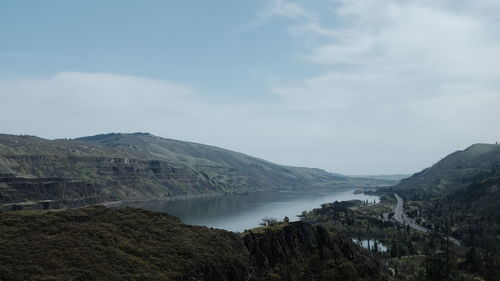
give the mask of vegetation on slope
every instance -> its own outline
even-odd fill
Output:
[[[268,189],[305,187],[330,187],[334,185],[341,187],[348,187],[362,185],[392,184],[391,181],[366,178],[353,178],[326,172],[320,169],[284,166],[275,164],[258,158],[216,147],[200,144],[157,137],[147,133],[118,134],[114,133],[81,138],[76,140],[88,142],[106,147],[145,152],[160,159],[176,163],[181,163],[222,186],[227,186],[228,188],[245,189],[263,188]]]
[[[376,192],[382,197],[379,204],[355,201],[324,204],[321,208],[303,213],[303,221],[320,225],[331,231],[340,231],[353,239],[376,239],[389,247],[389,251],[380,255],[394,271],[394,280],[482,280],[495,281],[500,280],[500,145],[476,144],[465,150],[452,153],[431,167],[403,181],[398,185]],[[430,232],[418,232],[393,220],[391,210],[396,204],[394,192],[405,198],[404,213]]]
[[[385,280],[385,273],[381,264],[371,259],[371,255],[340,235],[332,236],[323,229],[300,222],[283,224],[278,227],[261,229],[257,232],[250,232],[240,235],[226,231],[197,226],[185,225],[175,218],[165,214],[130,208],[112,209],[101,207],[89,207],[80,209],[52,212],[28,211],[0,213],[0,280],[205,280],[209,281],[226,280],[343,280]]]
[[[337,232],[329,232],[321,226],[315,226],[302,222],[293,223],[273,223],[269,226],[244,232],[244,241],[263,280],[330,280],[334,281],[355,280],[387,280],[389,275],[379,259]]]
[[[473,182],[476,176],[486,172],[491,172],[494,167],[500,163],[500,145],[494,144],[475,144],[462,151],[457,151],[447,156],[432,166],[408,178],[402,180],[395,188],[395,190],[401,191],[402,195],[410,197],[414,199],[426,199],[447,195],[464,188]]]
[[[461,269],[484,277],[488,280],[500,280],[500,164],[490,172],[484,172],[475,176],[473,181],[468,186],[453,193],[428,200],[411,200],[406,203],[406,211],[408,215],[432,230],[433,235],[444,237],[450,236],[461,242],[455,254],[462,259],[460,264]]]

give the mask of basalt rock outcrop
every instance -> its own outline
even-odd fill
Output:
[[[100,189],[94,184],[78,181],[69,181],[63,178],[30,178],[16,177],[11,174],[0,174],[0,186],[3,186],[0,196],[0,202],[5,210],[38,209],[54,209],[97,204],[114,199],[112,197],[101,194]]]
[[[351,280],[385,280],[386,274],[379,260],[368,252],[353,243],[345,237],[336,233],[330,233],[321,226],[315,226],[302,222],[293,222],[287,224],[255,229],[246,232],[243,237],[245,244],[249,251],[257,270],[259,278],[263,280],[272,280],[276,276],[280,276],[280,280],[336,280],[340,281]]]

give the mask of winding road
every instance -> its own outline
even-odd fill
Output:
[[[428,233],[430,230],[416,224],[414,220],[408,217],[404,214],[403,207],[404,202],[403,201],[401,197],[396,194],[394,194],[397,200],[397,203],[394,209],[394,219],[398,222],[404,225],[407,225],[416,230],[421,232]]]
[[[395,196],[397,200],[397,204],[394,208],[394,219],[401,224],[411,226],[409,227],[418,231],[426,233],[430,232],[430,230],[419,225],[415,223],[415,221],[404,214],[403,206],[404,202],[401,197],[394,193]],[[460,246],[460,241],[456,239],[451,237],[447,237],[449,241],[450,241],[455,244],[455,245]]]

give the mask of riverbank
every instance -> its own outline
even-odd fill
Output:
[[[229,193],[218,192],[220,193],[207,193],[201,194],[181,195],[175,196],[162,198],[158,199],[134,199],[126,200],[108,201],[98,204],[83,206],[85,207],[97,205],[114,208],[115,207],[120,207],[121,205],[137,203],[156,202],[165,202],[181,200],[186,200],[198,198],[209,197],[222,196]],[[247,192],[241,192],[241,194],[245,194]]]
[[[290,221],[297,221],[300,215],[305,211],[320,207],[322,204],[336,201],[357,200],[368,201],[378,200],[378,197],[362,194],[353,194],[354,189],[321,189],[262,191],[223,194],[219,196],[204,196],[186,197],[182,200],[161,200],[124,203],[117,206],[126,206],[146,209],[151,211],[164,212],[178,217],[187,224],[200,225],[240,232],[258,226],[263,218],[273,218],[277,220],[281,220],[288,216]]]

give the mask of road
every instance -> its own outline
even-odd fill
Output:
[[[397,203],[394,209],[394,219],[398,222],[404,225],[408,225],[412,228],[418,231],[426,233],[430,232],[430,230],[416,224],[414,220],[408,217],[404,214],[403,206],[404,202],[401,197],[400,197],[396,194],[394,194],[397,200]],[[449,241],[450,241],[455,244],[455,245],[460,246],[460,241],[452,237],[447,237]]]
[[[416,224],[414,220],[408,217],[404,214],[403,207],[404,202],[403,201],[401,197],[400,197],[396,194],[394,194],[397,200],[397,203],[394,209],[394,219],[398,222],[404,225],[407,225],[416,230],[422,232],[426,233],[430,231],[429,229],[423,227]]]

